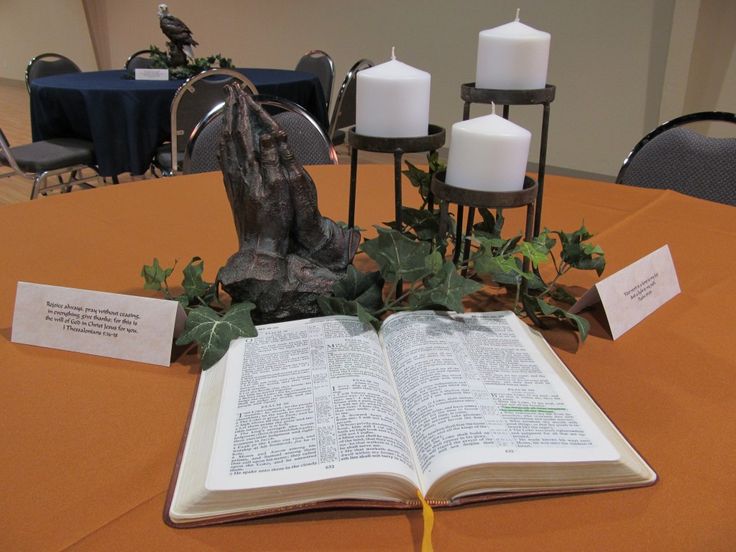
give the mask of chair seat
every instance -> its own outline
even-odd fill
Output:
[[[154,164],[164,171],[168,172],[172,172],[172,164],[171,143],[165,143],[157,148],[154,158]],[[182,166],[184,156],[184,152],[177,152],[177,168]]]
[[[38,173],[50,170],[58,169],[75,165],[88,165],[94,163],[95,157],[92,143],[88,141],[70,138],[61,138],[34,142],[10,148],[10,150],[20,169],[26,172]],[[0,152],[0,158],[5,164],[7,161],[4,155]]]

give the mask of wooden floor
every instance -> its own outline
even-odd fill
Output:
[[[32,142],[31,132],[29,98],[24,82],[0,78],[0,127],[4,132],[11,146]],[[22,177],[15,176],[6,178],[0,178],[0,205],[29,201],[32,187],[32,181]],[[361,152],[359,156],[359,163],[393,163],[393,155],[387,154]],[[343,145],[337,148],[338,155],[340,164],[350,164],[350,157],[347,147]],[[415,163],[426,163],[426,154],[421,154],[405,155],[405,159]],[[120,184],[130,181],[130,175],[120,175]],[[4,171],[0,168],[0,174]],[[100,185],[112,185],[102,183]]]

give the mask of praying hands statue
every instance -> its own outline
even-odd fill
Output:
[[[239,241],[239,249],[220,270],[218,278],[224,290],[236,301],[250,301],[256,305],[256,316],[262,323],[318,314],[317,296],[331,294],[333,284],[343,276],[359,245],[360,232],[343,227],[319,213],[315,183],[295,158],[288,144],[287,135],[261,106],[248,93],[238,86],[228,86],[224,114],[219,159]]]

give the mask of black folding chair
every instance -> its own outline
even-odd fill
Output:
[[[317,121],[301,106],[289,100],[268,95],[254,95],[253,98],[272,116],[275,121],[288,136],[287,142],[296,160],[302,165],[337,164],[337,155],[327,136]],[[224,102],[211,110],[195,128],[190,137],[184,154],[183,173],[187,174],[220,170],[218,156],[224,110]]]
[[[329,113],[330,102],[335,70],[334,63],[331,57],[325,52],[321,50],[311,50],[302,56],[296,66],[296,70],[314,74],[320,81],[323,91],[327,113]]]
[[[171,107],[171,142],[158,148],[153,161],[153,167],[160,170],[164,176],[172,176],[181,170],[187,140],[198,123],[213,107],[224,101],[224,86],[236,82],[256,95],[257,89],[249,79],[237,71],[230,69],[217,68],[204,71],[192,77],[180,86],[175,95]]]
[[[20,176],[31,180],[33,184],[30,199],[36,199],[39,195],[58,189],[64,192],[71,191],[75,185],[82,188],[91,188],[90,180],[100,180],[94,165],[95,157],[92,142],[69,138],[64,138],[38,141],[23,145],[11,147],[0,128],[0,164],[10,170],[0,174],[0,178],[14,176]],[[56,181],[48,181],[52,177],[57,177]],[[83,171],[93,172],[85,175]]]

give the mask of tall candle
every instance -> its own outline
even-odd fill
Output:
[[[429,73],[410,66],[396,59],[393,47],[391,61],[357,72],[356,109],[356,134],[380,137],[403,137],[426,136],[428,132],[431,77]]]
[[[446,174],[446,183],[454,187],[484,191],[513,191],[522,189],[525,175],[531,138],[531,132],[495,114],[495,105],[492,114],[456,123],[452,127]]]
[[[515,21],[479,33],[476,78],[475,86],[479,88],[512,90],[519,89],[540,89],[545,87],[547,74],[550,43],[551,38],[549,33],[537,30],[524,24],[519,21],[518,9]]]

